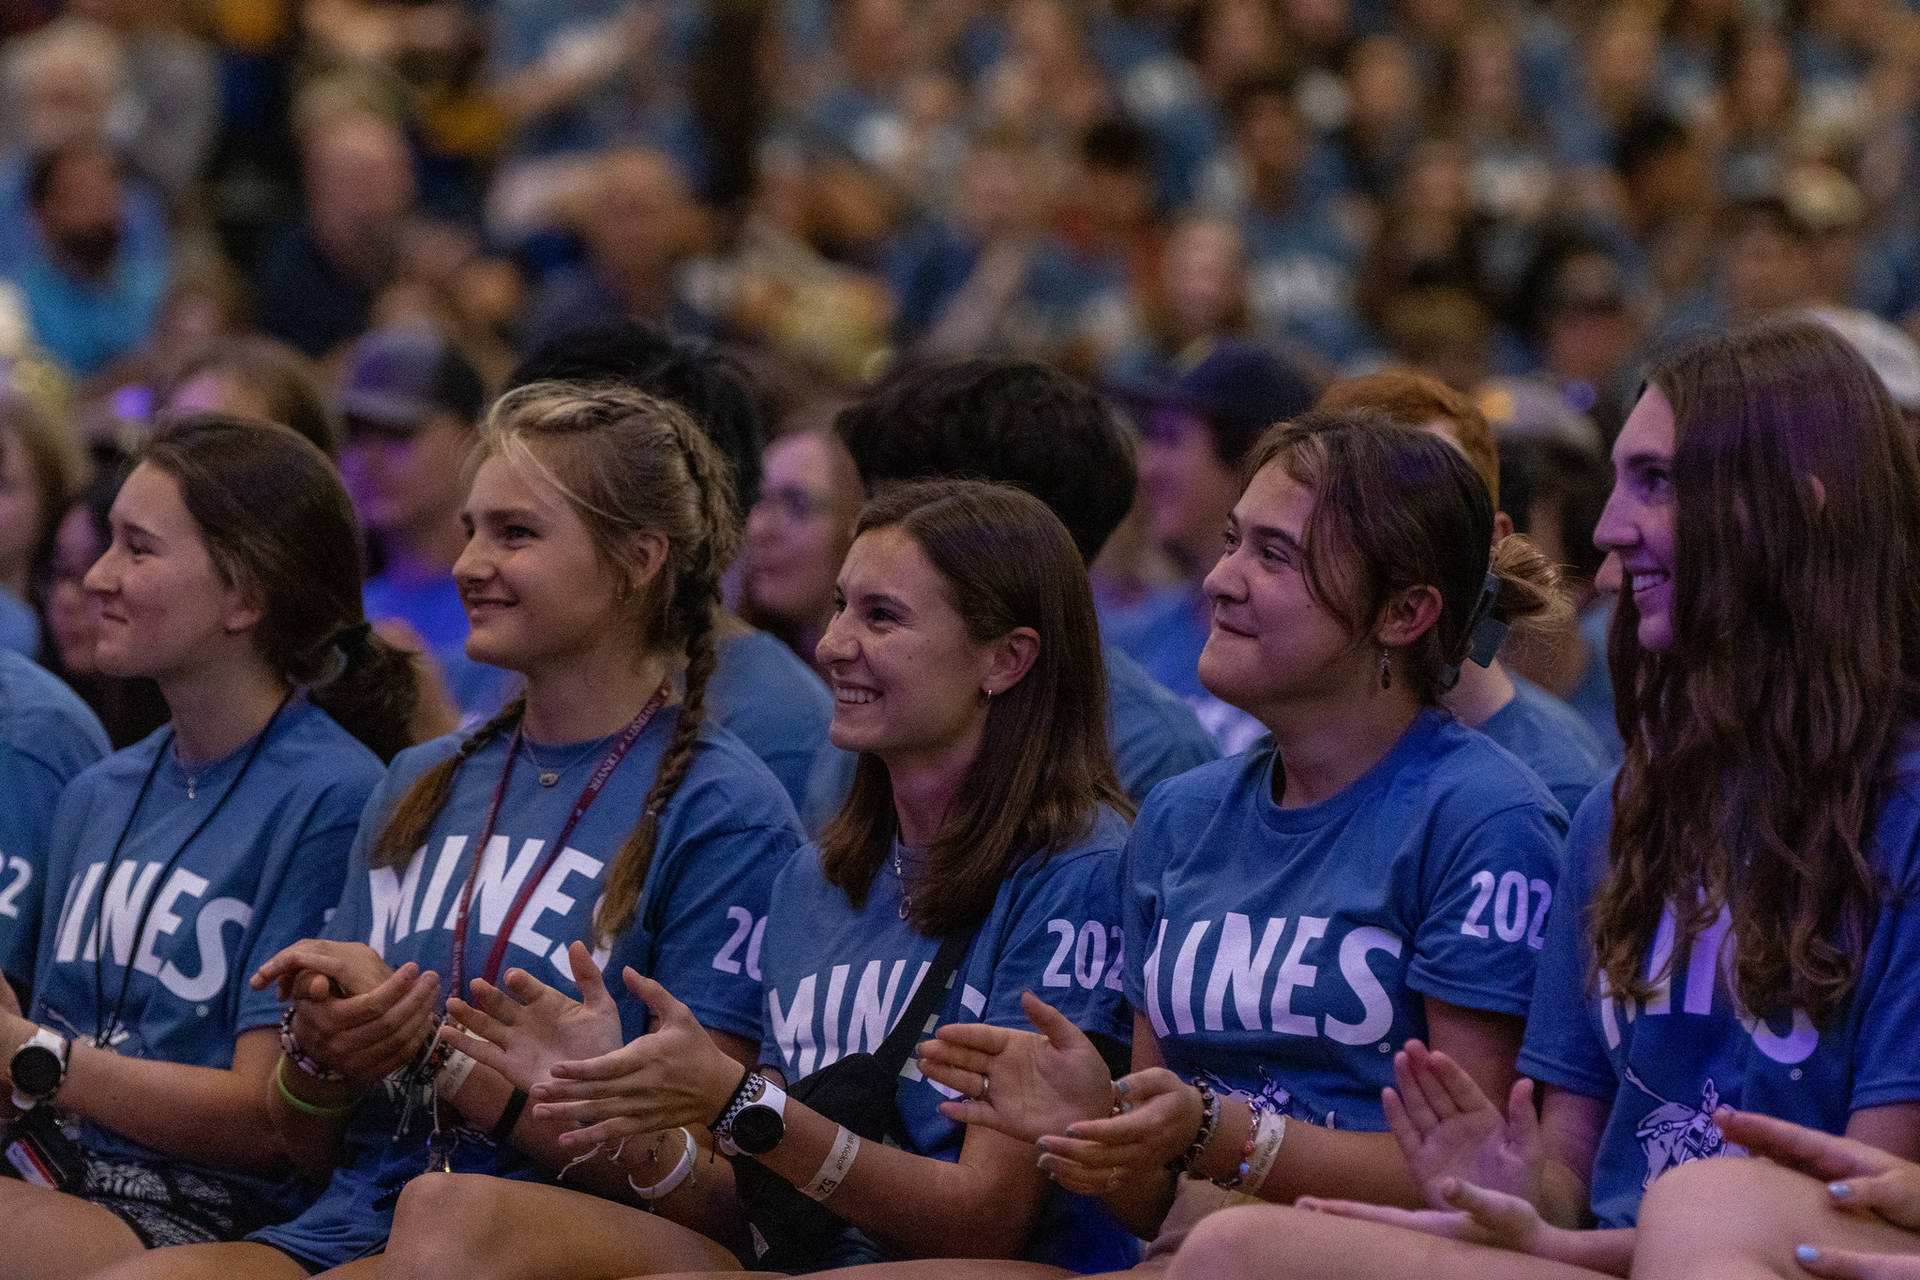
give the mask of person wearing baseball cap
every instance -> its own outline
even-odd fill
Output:
[[[1102,613],[1103,635],[1191,705],[1224,752],[1239,751],[1261,732],[1254,720],[1210,695],[1200,684],[1196,667],[1210,627],[1211,603],[1201,585],[1220,554],[1222,533],[1241,488],[1240,467],[1246,455],[1267,427],[1308,410],[1318,390],[1304,373],[1265,347],[1236,338],[1212,341],[1172,377],[1155,383],[1112,387],[1116,400],[1131,412],[1140,432],[1140,492],[1150,533],[1178,566],[1184,581],[1129,609]]]
[[[486,387],[472,365],[441,334],[421,325],[370,331],[352,346],[336,401],[347,439],[340,466],[360,520],[374,546],[379,571],[364,584],[365,613],[377,623],[398,621],[413,631],[439,666],[450,695],[464,719],[484,718],[500,708],[508,696],[510,676],[466,657],[467,618],[450,571],[467,538],[459,518],[464,495],[462,463],[487,403]]]

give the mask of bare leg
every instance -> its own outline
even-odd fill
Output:
[[[0,1221],[6,1244],[0,1251],[0,1280],[78,1280],[144,1251],[140,1240],[126,1223],[108,1210],[80,1198],[12,1179],[0,1179]]]
[[[306,1280],[306,1269],[287,1255],[267,1245],[247,1241],[168,1247],[144,1252],[94,1276],[93,1280],[292,1280]],[[375,1261],[369,1258],[323,1273],[338,1280],[376,1280]]]
[[[424,1174],[408,1182],[398,1204],[382,1275],[410,1280],[608,1280],[631,1275],[693,1270],[738,1273],[740,1268],[727,1248],[680,1224],[613,1201],[558,1187],[481,1175]]]
[[[1819,1181],[1764,1160],[1732,1157],[1697,1161],[1677,1167],[1656,1181],[1642,1201],[1633,1270],[1634,1280],[1764,1280],[1773,1276],[1803,1280],[1807,1273],[1796,1263],[1795,1250],[1800,1245],[1871,1252],[1920,1255],[1920,1237],[1879,1220],[1835,1211]]]
[[[1015,1260],[981,1259],[921,1259],[908,1261],[861,1265],[812,1274],[843,1277],[847,1280],[1048,1280],[1073,1274],[1057,1267]],[[692,1280],[686,1276],[677,1280]]]
[[[1232,1207],[1207,1216],[1192,1232],[1166,1272],[1167,1280],[1378,1280],[1404,1280],[1415,1275],[1425,1280],[1594,1280],[1600,1273],[1515,1253],[1454,1241],[1388,1226],[1277,1206]]]

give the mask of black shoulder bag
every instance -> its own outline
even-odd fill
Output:
[[[913,1049],[924,1036],[972,939],[971,933],[946,937],[913,997],[877,1051],[847,1055],[787,1086],[788,1096],[854,1132],[863,1140],[905,1145],[906,1136],[896,1094],[899,1075]],[[845,1220],[751,1157],[734,1160],[737,1196],[748,1224],[756,1269],[794,1271],[814,1264],[849,1227]]]

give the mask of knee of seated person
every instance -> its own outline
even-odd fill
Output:
[[[1817,1207],[1820,1187],[1811,1179],[1763,1159],[1725,1156],[1687,1162],[1666,1172],[1650,1185],[1641,1203],[1636,1223],[1644,1239],[1669,1238],[1669,1246],[1722,1254],[1758,1246],[1793,1206],[1804,1200],[1808,1207]]]
[[[1276,1216],[1301,1212],[1273,1206],[1241,1206],[1212,1213],[1195,1226],[1176,1254],[1167,1273],[1167,1280],[1231,1280],[1235,1277],[1270,1274],[1273,1263],[1270,1250],[1265,1247],[1273,1239]]]
[[[439,1273],[472,1276],[472,1260],[486,1256],[486,1239],[495,1220],[491,1207],[493,1178],[438,1172],[415,1176],[406,1185],[397,1204],[386,1257],[403,1265],[400,1272],[411,1277],[427,1277]]]

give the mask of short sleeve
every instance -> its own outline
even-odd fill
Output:
[[[32,977],[49,866],[49,853],[58,800],[64,783],[60,774],[26,753],[9,752],[4,784],[8,795],[8,812],[0,825],[0,972],[26,981]]]
[[[1117,878],[1124,955],[1122,967],[1124,996],[1135,1010],[1151,1009],[1152,993],[1148,992],[1143,965],[1153,946],[1151,933],[1158,910],[1159,831],[1158,813],[1149,802],[1132,831],[1120,857]]]
[[[647,909],[655,941],[649,974],[695,1013],[699,1021],[711,1030],[757,1039],[762,1032],[761,948],[773,881],[801,843],[796,826],[755,825],[712,833],[700,832],[678,856],[675,874],[663,882],[664,898]]]
[[[1544,1083],[1592,1098],[1611,1098],[1619,1084],[1612,1061],[1596,1031],[1590,1011],[1585,920],[1593,886],[1593,874],[1604,849],[1611,811],[1604,785],[1581,806],[1569,834],[1567,866],[1560,880],[1538,965],[1529,1017],[1518,1065],[1521,1072]]]
[[[1083,852],[1062,864],[1043,867],[1020,890],[992,961],[990,986],[980,1020],[993,1025],[1031,1029],[1021,1001],[1023,992],[1031,990],[1085,1031],[1119,1039],[1129,1031],[1121,980],[1123,949],[1116,870],[1118,849]],[[969,964],[969,980],[976,980]]]
[[[1502,809],[1474,826],[1446,857],[1431,861],[1433,882],[1424,888],[1425,909],[1415,929],[1414,958],[1407,977],[1409,986],[1425,995],[1463,1007],[1504,1014],[1525,1015],[1530,1001],[1535,962],[1545,942],[1545,930],[1559,870],[1560,835],[1551,818],[1558,808],[1525,803]]]
[[[1916,1051],[1915,1029],[1920,1026],[1920,983],[1913,979],[1920,971],[1920,885],[1912,874],[1881,910],[1862,971],[1872,979],[1864,983],[1856,998],[1860,1000],[1859,1027],[1853,1048],[1853,1083],[1849,1111],[1920,1101],[1920,1052]],[[1913,850],[1902,850],[1900,859],[1912,866]]]
[[[275,954],[295,942],[320,935],[329,915],[339,902],[358,828],[359,806],[335,791],[322,798],[309,814],[305,828],[283,855],[262,874],[253,906],[254,913],[236,985],[238,996],[235,1030],[241,1032],[277,1022],[282,1012],[275,988],[256,991],[244,980]]]

